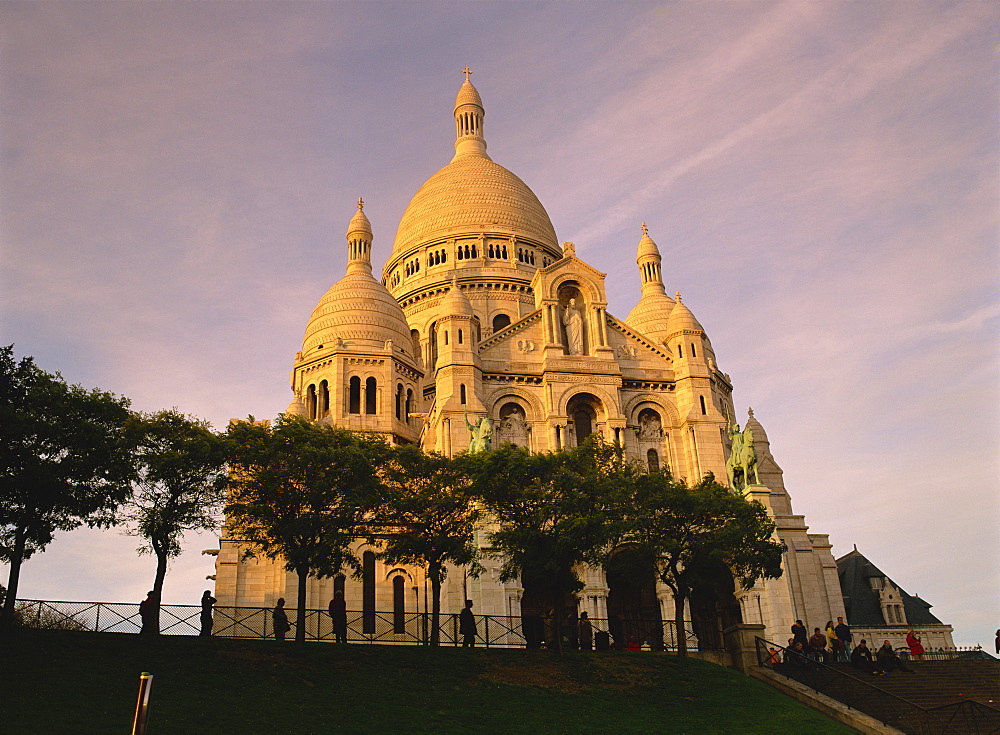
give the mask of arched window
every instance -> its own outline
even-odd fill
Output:
[[[444,345],[448,346],[449,342],[449,332],[446,328],[443,333],[444,337]]]
[[[458,335],[457,333],[458,339],[458,344],[463,344],[463,331],[462,329],[458,329]]]
[[[496,332],[510,325],[511,319],[507,314],[498,314],[493,317],[492,324],[493,331]]]
[[[690,345],[690,354],[692,358],[696,358],[697,356],[695,345],[696,344],[692,343]]]
[[[430,326],[428,333],[428,358],[427,360],[429,368],[432,372],[435,368],[438,355],[438,336],[436,328],[436,322],[433,322]]]
[[[396,419],[401,419],[402,413],[402,403],[403,385],[398,383],[395,395],[395,413]]]
[[[707,408],[706,401],[704,396],[699,396],[700,406],[702,415],[707,415]]]
[[[307,388],[306,397],[306,405],[307,415],[310,420],[315,420],[317,417],[317,397],[315,385],[311,385]]]
[[[464,405],[467,403],[467,399],[466,384],[460,384],[460,404]]]
[[[659,460],[657,451],[654,449],[649,449],[647,452],[647,458],[648,472],[653,473],[659,471]]]
[[[678,356],[679,358],[683,358],[683,348],[681,344],[678,344],[677,347]]]
[[[377,381],[375,377],[370,377],[366,379],[365,390],[365,414],[375,414],[377,410]]]
[[[406,398],[404,408],[404,420],[409,423],[410,416],[412,409],[412,405],[413,393],[412,389],[408,389],[406,393]]]
[[[393,621],[394,633],[399,634],[405,633],[405,578],[401,575],[397,575],[393,577]]]
[[[329,413],[329,389],[327,380],[323,380],[320,385],[318,400],[318,418],[321,418],[325,416]]]
[[[374,634],[376,630],[376,594],[375,574],[376,568],[374,552],[368,550],[363,553],[362,564],[363,598],[362,612],[363,620],[363,634]]]
[[[593,418],[590,411],[586,408],[582,406],[573,413],[573,417],[577,440],[578,443],[582,442],[586,437],[593,433]]]
[[[360,377],[355,376],[350,378],[349,385],[349,405],[348,412],[352,414],[360,414],[361,408],[361,382]]]

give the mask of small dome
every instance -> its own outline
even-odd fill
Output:
[[[643,296],[638,303],[631,311],[624,321],[628,326],[649,337],[658,338],[665,337],[669,334],[668,323],[675,304],[674,300],[662,292],[653,291]]]
[[[401,308],[389,291],[366,270],[358,270],[349,273],[331,287],[316,306],[308,323],[303,340],[302,352],[305,354],[320,346],[333,347],[338,339],[370,347],[383,348],[386,340],[392,340],[397,348],[409,348],[411,344],[410,331]]]
[[[483,108],[483,102],[477,90],[467,77],[465,81],[461,86],[456,98],[455,107],[456,110],[463,105],[470,104]]]
[[[694,330],[704,332],[703,328],[686,305],[684,305],[678,292],[676,295],[675,303],[667,323],[667,330],[669,336],[685,330]]]
[[[644,222],[641,227],[643,233],[637,248],[637,262],[641,261],[643,258],[652,257],[659,259],[661,257],[657,246],[648,234],[648,230]]]
[[[456,280],[453,279],[450,290],[442,300],[438,312],[445,316],[465,316],[470,317],[474,316],[474,311],[468,298],[458,285]]]
[[[373,235],[371,225],[369,220],[363,211],[364,201],[360,197],[358,200],[358,210],[351,219],[347,232],[347,240],[356,239],[351,236],[361,235],[363,240],[372,241]]]
[[[288,415],[303,417],[306,417],[307,413],[306,408],[299,398],[295,397],[289,405],[285,412]]]
[[[748,411],[748,418],[744,427],[744,430],[751,427],[755,442],[758,444],[765,443],[770,444],[766,433],[762,425],[755,417],[751,407]]]

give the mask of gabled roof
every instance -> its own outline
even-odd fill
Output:
[[[930,611],[931,605],[918,597],[909,595],[896,583],[873,564],[856,549],[836,560],[842,593],[848,620],[852,626],[877,625],[890,624],[884,620],[878,594],[871,587],[869,580],[874,577],[884,578],[898,590],[902,600],[908,625],[932,624],[937,625],[943,624]]]

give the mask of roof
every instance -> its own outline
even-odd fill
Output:
[[[874,565],[856,549],[836,560],[847,619],[852,626],[881,625],[891,624],[884,619],[878,595],[871,587],[869,580],[874,577],[883,577],[898,590],[902,601],[908,625],[943,624],[930,611],[931,605],[918,597],[909,595],[895,582]]]

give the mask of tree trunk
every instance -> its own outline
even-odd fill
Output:
[[[440,596],[441,590],[440,567],[439,563],[431,562],[429,565],[428,574],[431,580],[432,599],[431,604],[431,629],[430,646],[440,646]]]
[[[675,592],[674,596],[675,618],[675,627],[677,638],[677,656],[682,657],[687,657],[687,646],[686,635],[684,625],[684,610],[686,595],[681,592]]]
[[[15,544],[9,562],[9,576],[5,601],[0,619],[0,633],[13,626],[16,600],[19,581],[20,569],[22,564],[26,542],[26,529],[19,527],[15,531]]]
[[[296,620],[295,643],[305,643],[306,623],[306,588],[309,569],[300,567],[297,571],[298,577],[297,603]]]
[[[157,560],[157,564],[152,591],[155,593],[153,597],[154,601],[152,618],[153,622],[153,626],[150,632],[154,634],[159,634],[160,630],[160,612],[162,597],[162,593],[168,562],[167,555],[162,545],[154,545],[154,550]]]
[[[560,655],[563,651],[562,632],[562,624],[564,611],[562,590],[554,590],[553,609],[554,613],[553,628],[555,641],[555,649]]]

